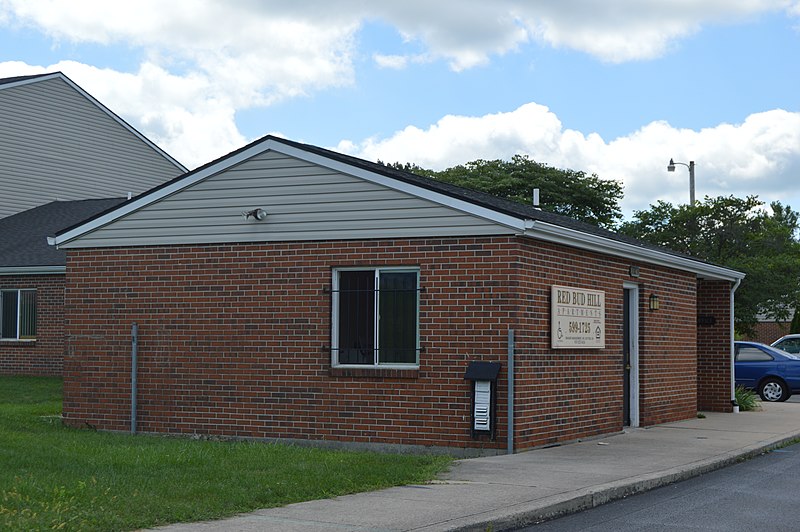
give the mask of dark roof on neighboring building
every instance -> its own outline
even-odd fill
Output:
[[[48,76],[52,75],[54,73],[45,73],[43,74],[30,75],[22,76],[17,76],[4,78],[0,78],[0,85],[22,81]]]
[[[63,228],[73,225],[124,202],[124,198],[112,198],[70,201],[56,201],[10,216],[0,219],[0,268],[17,267],[66,266],[66,252],[48,244],[47,238]]]

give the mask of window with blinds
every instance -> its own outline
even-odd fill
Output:
[[[17,290],[5,290],[0,290],[0,339],[7,340],[28,340],[36,338],[36,291],[31,289]]]

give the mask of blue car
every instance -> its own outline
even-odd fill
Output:
[[[735,351],[735,384],[757,391],[764,401],[775,402],[785,401],[795,392],[800,391],[800,357],[777,348],[756,342],[736,341],[734,345]]]

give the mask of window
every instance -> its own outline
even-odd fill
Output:
[[[776,344],[775,347],[781,349],[790,353],[796,354],[800,353],[800,338],[788,338]]]
[[[332,357],[334,365],[418,365],[419,341],[418,327],[419,293],[419,270],[396,268],[380,268],[376,269],[344,269],[334,271],[333,284]]]
[[[0,339],[6,340],[29,339],[35,339],[36,335],[36,290],[0,290]]]
[[[737,347],[735,358],[736,361],[743,362],[749,362],[772,361],[773,357],[767,353],[755,347],[744,346],[740,347]]]

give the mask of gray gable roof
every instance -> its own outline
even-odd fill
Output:
[[[704,262],[697,258],[655,245],[562,215],[548,212],[536,207],[498,197],[479,191],[462,187],[395,168],[315,146],[269,135],[241,149],[243,150],[263,140],[269,139],[359,168],[418,186],[506,214],[531,220],[539,221],[582,233],[589,234],[614,241],[679,257]],[[179,176],[172,181],[179,181],[184,176]],[[238,150],[229,155],[237,154]]]
[[[47,244],[47,237],[64,228],[124,202],[123,198],[69,201],[56,201],[10,216],[0,219],[0,271],[22,268],[51,267],[55,266],[64,267],[66,263],[66,253]]]
[[[408,184],[417,189],[442,197],[451,198],[464,205],[472,206],[508,219],[516,220],[515,225],[524,235],[592,251],[612,254],[655,264],[660,264],[696,272],[699,276],[733,281],[745,277],[742,273],[636,239],[561,215],[547,212],[534,207],[458,186],[315,146],[267,135],[241,148],[147,191],[122,204],[60,231],[50,243],[62,245],[98,228],[106,225],[167,195],[175,193],[197,181],[224,170],[259,152],[269,149],[281,151],[322,164],[363,175],[378,175],[395,182]]]

